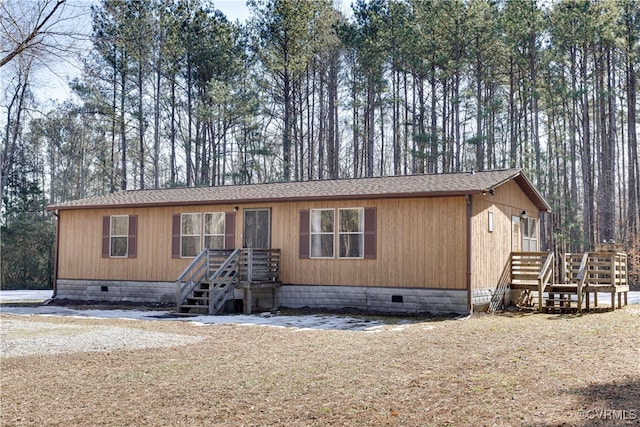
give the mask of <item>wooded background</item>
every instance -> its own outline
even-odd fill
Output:
[[[126,189],[243,184],[279,181],[450,172],[522,167],[554,208],[544,223],[542,240],[548,249],[568,252],[587,250],[596,242],[612,239],[625,244],[636,266],[631,279],[637,281],[640,174],[638,159],[637,78],[640,66],[640,4],[639,0],[491,1],[357,0],[347,11],[328,0],[249,0],[250,18],[245,22],[232,22],[206,0],[102,0],[85,9],[68,0],[7,0],[0,4],[0,44],[2,151],[2,284],[51,284],[53,233],[52,218],[43,209],[48,204]],[[75,96],[65,103],[44,107],[33,98],[32,71],[53,58],[74,54],[80,44],[83,70],[71,83]],[[83,15],[92,25],[86,40],[68,24]]]

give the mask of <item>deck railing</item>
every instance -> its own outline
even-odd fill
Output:
[[[540,311],[553,307],[559,300],[561,308],[570,308],[572,303],[577,303],[578,312],[582,311],[584,303],[589,310],[590,293],[597,305],[598,292],[611,294],[611,306],[615,307],[615,296],[618,295],[618,306],[622,305],[621,299],[624,295],[626,306],[628,289],[627,276],[627,256],[624,252],[608,251],[581,253],[568,253],[559,258],[562,271],[559,277],[559,283],[555,282],[554,260],[553,253],[539,253],[515,252],[511,254],[511,288],[524,290],[529,293],[537,289],[538,297],[538,307]],[[542,304],[546,298],[547,305]],[[576,301],[572,296],[578,297]]]
[[[584,253],[578,271],[576,279],[577,307],[578,312],[581,312],[582,308],[583,292],[588,280],[588,276],[587,271],[589,263],[589,253]]]
[[[554,279],[554,252],[549,252],[543,265],[539,273],[537,278],[538,282],[538,306],[540,311],[544,310],[543,309],[543,296],[547,286],[549,285],[553,285]]]
[[[209,270],[208,251],[202,251],[183,271],[176,280],[176,286],[177,306],[179,306],[184,299],[207,275]]]
[[[237,280],[237,267],[240,253],[240,249],[235,249],[210,277],[209,281],[210,285],[209,292],[209,314],[213,314],[217,313],[231,296],[233,285]]]
[[[533,286],[537,285],[538,277],[545,261],[548,256],[548,252],[511,252],[511,284],[514,285]]]
[[[239,285],[245,289],[253,286],[262,287],[278,285],[280,274],[280,249],[254,249],[248,248],[231,250],[205,249],[192,261],[178,277],[176,281],[176,290],[177,306],[178,310],[184,303],[202,283],[208,284],[207,289],[209,298],[207,306],[209,314],[216,314],[230,297],[233,289]]]
[[[280,267],[280,249],[257,249],[250,248],[243,249],[240,255],[239,268],[239,281],[251,283],[260,282],[275,282],[279,281]]]

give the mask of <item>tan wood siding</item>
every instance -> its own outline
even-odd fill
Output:
[[[473,204],[472,219],[472,289],[495,288],[504,269],[507,265],[511,251],[512,240],[511,217],[520,215],[524,209],[530,217],[539,218],[539,211],[517,184],[511,181],[495,189],[494,195],[489,194],[474,196],[472,200]],[[488,211],[493,211],[494,231],[488,232]]]
[[[173,214],[187,212],[231,211],[233,206],[222,206],[198,207],[180,207],[96,209],[88,210],[68,210],[60,211],[60,252],[58,278],[65,279],[123,280],[136,281],[173,281],[189,263],[191,259],[172,258],[172,224]],[[137,258],[101,258],[102,217],[108,215],[137,215]]]
[[[235,237],[236,247],[241,247],[243,239],[243,209],[271,208],[272,247],[281,249],[281,278],[283,283],[296,284],[415,287],[461,289],[466,288],[466,210],[463,196],[442,198],[422,198],[343,201],[295,202],[264,204],[163,207],[153,208],[66,210],[60,212],[60,261],[58,273],[60,279],[124,280],[133,281],[173,281],[191,260],[172,257],[172,219],[174,214],[192,212],[230,212],[237,206]],[[344,208],[350,207],[376,207],[376,237],[377,251],[375,259],[299,259],[299,213],[301,209]],[[106,215],[137,215],[137,257],[128,259],[101,258],[102,230],[102,218]]]
[[[284,283],[299,284],[423,287],[461,289],[465,288],[465,258],[466,238],[464,197],[451,198],[402,199],[296,203],[277,204],[273,210],[273,246],[282,248],[282,279]],[[299,259],[298,254],[298,236],[299,212],[304,209],[345,208],[351,207],[375,207],[377,211],[377,252],[376,259]]]

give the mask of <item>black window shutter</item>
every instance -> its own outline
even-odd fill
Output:
[[[236,212],[225,212],[225,230],[224,245],[224,249],[235,249],[235,226]]]
[[[110,254],[110,216],[103,216],[102,245],[102,258],[109,258]]]
[[[310,258],[310,232],[310,212],[307,208],[306,210],[300,210],[299,242],[299,259],[306,259]]]
[[[129,215],[129,223],[128,246],[128,258],[137,258],[137,231],[138,219],[137,215]]]
[[[377,212],[375,207],[370,208],[364,208],[364,259],[376,259],[377,255],[377,241],[376,230],[377,226],[376,221]]]
[[[174,214],[172,220],[172,258],[180,258],[180,241],[181,233],[180,235],[181,227],[181,214]]]

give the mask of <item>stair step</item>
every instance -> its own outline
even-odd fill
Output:
[[[208,308],[208,305],[198,304],[181,304],[180,307],[182,309],[201,308]]]

